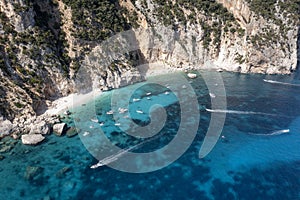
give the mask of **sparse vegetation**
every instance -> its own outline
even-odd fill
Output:
[[[217,49],[220,47],[222,31],[227,32],[229,31],[229,27],[237,26],[234,16],[224,7],[219,3],[213,0],[178,0],[174,1],[168,0],[153,0],[156,4],[155,14],[165,26],[173,25],[176,23],[180,23],[186,25],[188,20],[195,24],[199,22],[204,30],[203,43],[203,48],[208,49],[212,45]],[[197,20],[198,16],[196,15],[203,15],[207,19],[214,22],[212,24],[207,23],[207,20]],[[188,15],[185,14],[184,10],[188,10],[192,13]],[[146,4],[145,0],[143,4]],[[143,6],[146,7],[146,5]]]
[[[257,16],[261,16],[266,19],[269,20],[273,21],[275,24],[280,25],[282,22],[282,17],[285,18],[289,17],[289,18],[293,19],[293,22],[297,22],[299,19],[300,0],[250,0],[246,0],[249,4],[251,10],[255,12]],[[276,17],[276,13],[281,13],[282,15],[281,20],[277,15]],[[295,25],[297,24],[292,24]]]
[[[277,30],[271,27],[266,28],[262,30],[256,35],[251,37],[251,41],[254,46],[259,49],[265,46],[271,46],[278,43],[281,39],[288,40],[287,35],[288,31],[294,27],[299,25],[300,7],[300,0],[246,0],[249,4],[251,10],[257,14],[257,17],[262,17],[267,20],[276,25],[280,28]],[[286,44],[281,44],[281,47],[284,53],[286,48],[291,48]]]
[[[63,0],[64,3],[72,9],[72,20],[75,25],[77,30],[75,36],[80,39],[88,41],[101,41],[107,38],[113,34],[119,32],[130,29],[132,25],[136,26],[137,25],[135,21],[137,18],[136,12],[129,16],[129,21],[125,18],[123,14],[130,13],[119,6],[117,0],[80,0]]]
[[[244,56],[237,54],[235,58],[235,61],[239,63],[239,64],[243,64],[245,61],[245,60]]]

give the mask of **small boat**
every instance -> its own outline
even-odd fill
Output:
[[[147,100],[151,100],[151,98],[149,97],[147,97]]]
[[[197,78],[197,74],[192,73],[188,73],[187,76],[192,79],[193,79]]]
[[[84,137],[89,135],[91,133],[87,132],[84,132],[83,137],[84,135]]]
[[[92,129],[95,127],[91,126],[88,128]]]
[[[98,123],[98,119],[91,119],[92,122],[97,123]]]
[[[106,123],[102,122],[101,121],[100,126],[104,126],[104,124]]]
[[[150,92],[145,95],[149,96],[153,93]]]
[[[143,114],[144,112],[140,110],[135,111],[140,114]]]
[[[121,124],[119,123],[115,123],[115,126],[121,126]]]
[[[92,169],[96,169],[96,168],[104,166],[111,163],[112,162],[116,161],[118,158],[119,157],[113,157],[103,160],[100,161],[96,164],[91,166],[90,168]]]
[[[114,113],[114,111],[110,110],[112,111],[109,111],[105,114],[109,115],[113,115]]]
[[[212,93],[209,93],[210,97],[212,98],[216,98],[216,95]]]
[[[118,110],[120,114],[122,114],[128,111],[128,109],[124,108],[119,108]]]
[[[134,97],[133,102],[137,102],[141,100],[142,99],[135,98]]]
[[[171,94],[167,91],[163,94],[167,95]]]

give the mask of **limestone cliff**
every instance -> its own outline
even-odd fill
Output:
[[[170,67],[186,69],[197,68],[221,68],[231,71],[250,73],[288,74],[296,69],[299,56],[299,0],[270,0],[261,2],[257,0],[219,0],[215,1],[197,0],[99,0],[82,1],[72,0],[0,0],[0,115],[10,120],[16,118],[16,122],[32,122],[30,118],[40,114],[49,106],[54,99],[75,92],[85,92],[94,88],[105,90],[122,86],[143,80],[143,71],[139,71],[138,65],[158,62]],[[125,33],[113,37],[117,33]]]
[[[266,5],[263,2],[260,4],[255,1],[235,0],[218,0],[226,9],[219,7],[221,5],[216,3],[211,7],[207,8],[205,2],[200,6],[191,7],[186,5],[187,1],[182,0],[182,4],[177,4],[172,1],[166,1],[163,3],[160,1],[134,1],[138,11],[140,9],[148,20],[150,26],[154,24],[156,27],[175,24],[176,29],[164,30],[155,29],[153,34],[160,35],[161,41],[156,44],[151,44],[152,50],[146,49],[143,52],[147,60],[160,60],[168,63],[173,66],[192,66],[198,68],[222,68],[231,71],[236,71],[248,73],[289,74],[297,68],[297,47],[299,27],[299,1],[292,1],[283,3],[270,1],[271,9],[263,13],[262,9],[266,9]],[[157,11],[159,7],[163,7],[172,11],[164,10],[160,12]],[[141,38],[140,42],[143,43],[147,39]],[[153,8],[146,12],[144,8]]]

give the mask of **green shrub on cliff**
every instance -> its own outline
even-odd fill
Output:
[[[162,23],[166,26],[173,25],[178,22],[184,25],[189,21],[193,23],[197,23],[198,15],[204,15],[208,19],[214,20],[214,23],[211,25],[205,22],[201,21],[200,23],[204,32],[203,41],[203,45],[205,49],[209,49],[212,44],[215,48],[219,48],[221,40],[222,31],[227,32],[229,31],[229,27],[236,23],[233,15],[224,7],[219,3],[214,0],[178,0],[174,1],[170,0],[152,0],[157,5],[155,9],[155,14]],[[191,12],[188,16],[184,10],[188,10]],[[240,34],[244,34],[242,30],[238,30]],[[231,28],[231,31],[236,29]],[[223,30],[223,23],[225,27]],[[143,4],[146,4],[145,0]],[[143,6],[146,7],[146,5]],[[213,44],[210,43],[213,42]]]
[[[123,15],[126,11],[120,7],[117,0],[63,0],[64,3],[72,9],[72,20],[75,26],[76,30],[75,36],[79,39],[90,41],[99,41],[103,40],[117,32],[119,32],[130,29],[134,22],[131,25]],[[130,21],[133,21],[138,17],[134,14],[130,17]]]

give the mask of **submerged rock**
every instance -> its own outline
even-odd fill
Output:
[[[43,170],[41,167],[32,166],[28,166],[26,169],[24,176],[25,179],[28,180],[34,180],[39,178]]]
[[[42,199],[45,200],[51,200],[51,197],[50,196],[46,196]]]
[[[63,135],[65,130],[66,130],[66,124],[65,123],[61,123],[59,124],[55,124],[53,127],[53,129],[54,133],[58,136],[62,136]]]
[[[73,127],[72,127],[69,129],[68,130],[66,134],[66,136],[70,138],[71,137],[73,137],[77,135],[79,131],[75,128]]]
[[[2,153],[9,152],[13,147],[8,145],[4,145],[4,146],[0,148],[0,153]]]
[[[74,187],[75,189],[76,184],[77,183],[72,181],[68,181],[64,183],[63,182],[62,188],[63,192],[69,192],[73,191]]]
[[[63,178],[67,172],[71,170],[70,167],[63,167],[63,168],[59,170],[56,174],[56,177],[59,178]]]
[[[22,135],[21,138],[23,144],[28,145],[35,145],[43,141],[46,138],[43,135],[39,134],[24,134],[26,135]]]

